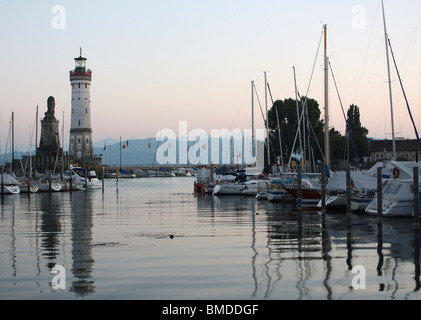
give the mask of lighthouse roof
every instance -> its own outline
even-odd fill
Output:
[[[87,60],[87,59],[81,56],[74,58],[74,60]]]

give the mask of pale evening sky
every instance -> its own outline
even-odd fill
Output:
[[[178,121],[188,121],[188,129],[201,128],[210,133],[211,129],[251,129],[251,114],[250,81],[255,80],[260,100],[264,109],[264,74],[266,70],[274,100],[294,97],[293,65],[297,73],[298,88],[302,96],[306,93],[324,23],[328,25],[328,53],[346,112],[351,103],[360,106],[362,124],[369,129],[369,137],[391,138],[390,110],[382,16],[380,0],[300,0],[294,1],[272,0],[193,0],[81,1],[77,0],[5,1],[0,3],[0,57],[0,146],[6,143],[11,113],[15,113],[16,143],[28,146],[38,104],[41,119],[47,108],[47,98],[54,95],[56,102],[56,116],[62,123],[64,110],[65,140],[67,145],[70,120],[71,90],[69,76],[81,46],[89,68],[93,73],[91,91],[92,126],[94,142],[109,137],[127,139],[155,137],[159,129],[168,128],[178,132]],[[385,0],[387,27],[416,125],[421,127],[421,34],[421,2],[414,0]],[[397,76],[391,64],[396,136],[415,138]],[[323,48],[321,46],[308,96],[318,100],[323,115],[324,96],[323,77]],[[334,84],[330,78],[330,125],[344,133],[345,124]],[[255,118],[256,128],[264,128],[262,117],[256,100]],[[57,4],[66,11],[52,11]],[[64,20],[57,20],[57,14],[63,14]]]

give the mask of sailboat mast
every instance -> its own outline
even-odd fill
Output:
[[[251,81],[251,103],[252,111],[251,109],[252,127],[252,157],[256,156],[255,155],[255,137],[254,120],[254,81]]]
[[[324,136],[325,144],[325,163],[329,168],[330,166],[330,151],[329,130],[329,105],[328,86],[329,82],[328,75],[328,70],[329,60],[327,56],[327,25],[324,25],[324,71],[325,93],[325,138]]]
[[[63,113],[62,130],[62,144],[61,165],[61,179],[63,182],[64,178],[64,118],[64,111],[63,109]]]
[[[266,122],[267,140],[267,148],[268,166],[272,165],[271,164],[270,155],[269,136],[269,132],[268,113],[268,108],[267,89],[267,75],[265,70],[264,74],[265,82],[265,96],[266,114]]]
[[[13,173],[14,167],[14,159],[15,161],[14,154],[14,112],[12,112],[12,132],[11,136],[12,140],[11,142],[12,146],[12,155],[11,170],[11,174]]]
[[[38,106],[37,104],[36,111],[36,115],[35,124],[36,128],[35,143],[35,152],[34,163],[33,178],[36,179],[36,175],[37,165],[37,157],[38,139]]]
[[[396,161],[396,155],[395,138],[394,123],[393,108],[392,89],[391,84],[390,63],[389,55],[388,38],[387,30],[386,25],[385,13],[383,0],[382,0],[382,4],[383,20],[384,27],[385,41],[386,51],[387,69],[388,73],[389,91],[390,102],[391,116],[392,136],[393,158],[392,160]]]
[[[297,121],[298,131],[299,139],[300,151],[301,153],[303,149],[302,144],[301,129],[300,116],[299,107],[298,94],[296,78],[296,74],[295,67],[293,67],[294,78],[294,82],[296,99],[296,103]]]

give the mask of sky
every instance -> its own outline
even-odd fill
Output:
[[[33,137],[36,109],[38,105],[40,119],[47,108],[47,98],[53,96],[56,102],[56,116],[64,126],[64,141],[69,140],[71,100],[70,72],[81,47],[87,60],[87,67],[92,70],[91,101],[93,139],[97,141],[105,138],[140,139],[155,137],[160,129],[171,129],[178,133],[179,121],[187,121],[189,130],[200,128],[209,132],[213,129],[250,129],[252,121],[251,104],[251,81],[255,81],[259,101],[255,98],[254,128],[265,128],[260,106],[265,113],[264,72],[270,86],[273,99],[295,98],[293,66],[295,68],[299,93],[317,100],[324,116],[323,45],[319,47],[324,23],[328,29],[327,52],[337,84],[339,95],[331,76],[329,82],[329,125],[344,134],[345,122],[340,102],[346,112],[352,103],[360,108],[362,125],[368,129],[370,137],[391,139],[392,135],[385,43],[380,0],[295,0],[186,0],[88,1],[70,0],[10,1],[0,0],[0,71],[0,145],[6,145],[11,115],[14,111],[16,144],[28,145]],[[421,127],[421,2],[413,0],[384,0],[387,28],[415,124]],[[396,137],[416,138],[395,70],[391,63],[394,124]]]

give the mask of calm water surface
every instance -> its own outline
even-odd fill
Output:
[[[376,218],[360,215],[352,215],[352,225],[347,225],[345,214],[328,214],[323,222],[317,211],[305,210],[300,214],[290,206],[249,197],[232,197],[196,196],[192,194],[194,177],[177,178],[122,179],[117,185],[115,180],[106,180],[104,193],[100,190],[89,190],[85,192],[6,195],[0,207],[0,299],[219,299],[282,299],[286,300],[343,299],[420,299],[419,248],[419,235],[413,231],[412,219],[386,219],[379,234]],[[54,289],[52,267],[57,264],[65,267],[65,289]],[[351,272],[357,265],[365,268],[365,289],[352,288],[353,277],[363,274]]]

